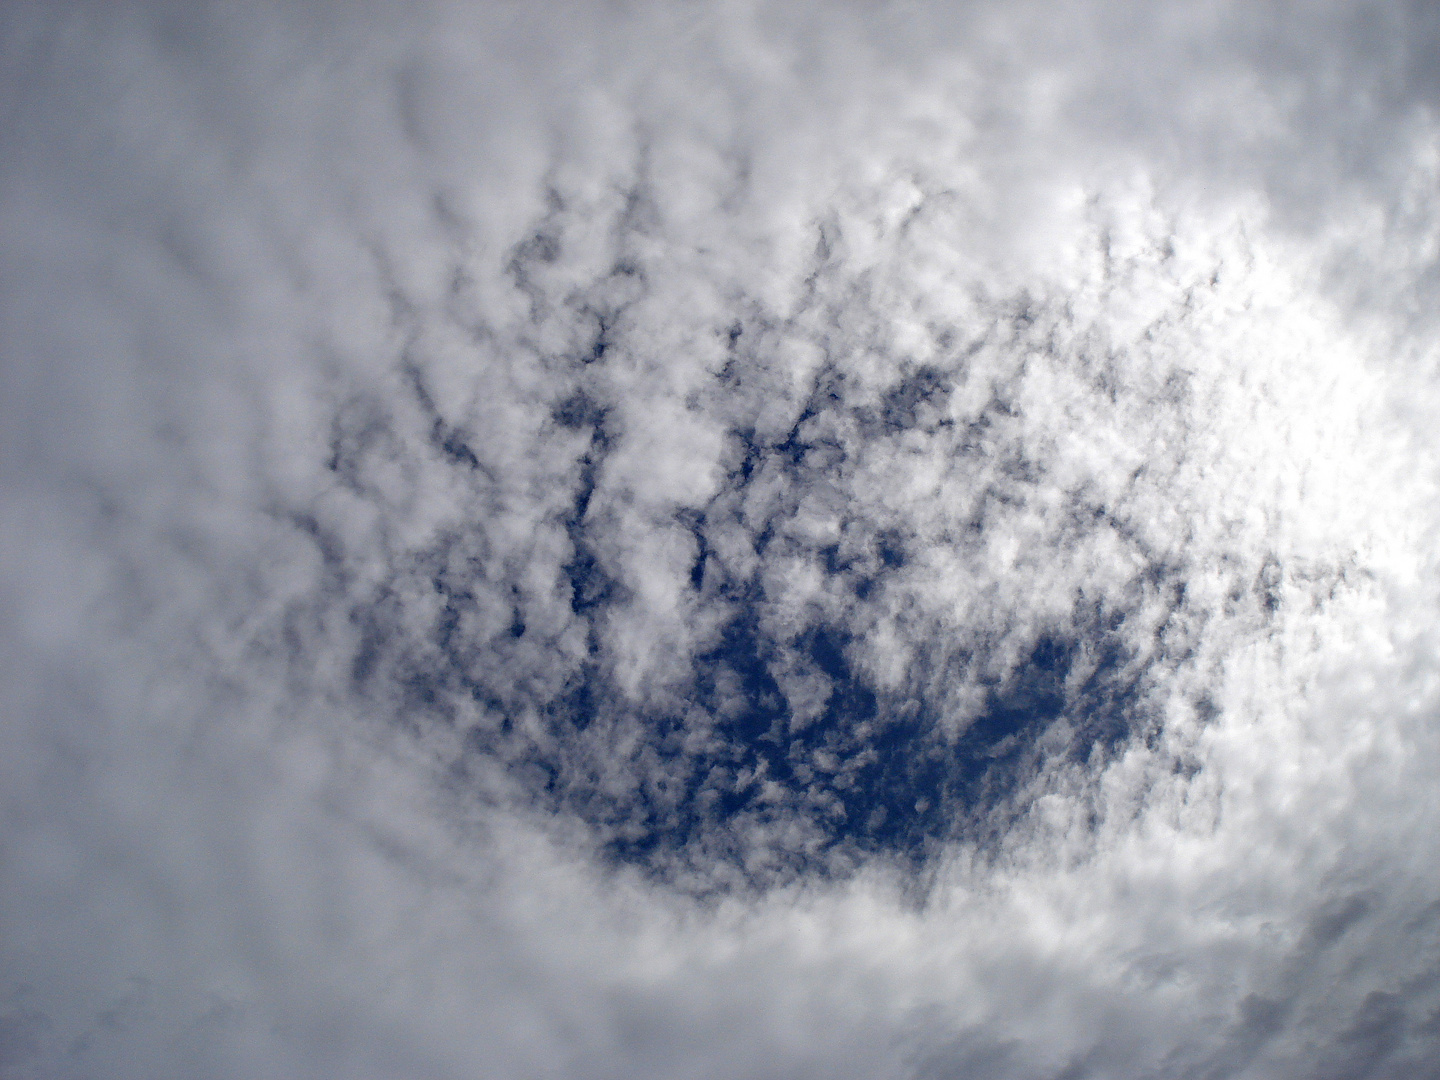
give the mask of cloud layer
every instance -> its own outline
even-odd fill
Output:
[[[1143,18],[1041,4],[941,9],[783,6],[370,9],[344,19],[307,7],[11,8],[4,17],[3,334],[4,833],[0,904],[0,1076],[425,1076],[1364,1077],[1430,1075],[1437,1035],[1435,572],[1434,101],[1423,56],[1437,29],[1421,8],[1318,9],[1297,27],[1278,7],[1162,6]]]

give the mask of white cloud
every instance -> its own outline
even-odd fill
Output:
[[[1329,10],[1298,26],[1270,7],[1161,7],[1143,18],[1041,3],[966,9],[467,9],[438,5],[335,19],[304,7],[11,11],[4,18],[4,477],[0,1076],[1411,1076],[1431,1068],[1436,1028],[1434,645],[1433,237],[1434,89],[1419,60],[1433,29],[1419,9]]]

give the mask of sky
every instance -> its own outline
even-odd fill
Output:
[[[879,1078],[1020,1080],[1440,1078],[1440,130],[1440,14],[1418,2],[842,2],[15,3],[0,18],[0,1078]]]

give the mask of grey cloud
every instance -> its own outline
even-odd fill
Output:
[[[1295,28],[1278,7],[1161,8],[1132,19],[1095,7],[833,8],[368,8],[342,18],[313,7],[11,8],[5,16],[4,343],[5,835],[0,1071],[7,1075],[326,1075],[1384,1076],[1421,1068],[1434,1042],[1432,813],[1421,796],[1433,775],[1433,494],[1423,319],[1426,103],[1424,11],[1377,4],[1367,37],[1338,9]],[[1419,238],[1391,257],[1359,229],[1371,207]]]

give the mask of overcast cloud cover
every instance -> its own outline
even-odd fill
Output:
[[[1440,1076],[1440,490],[1440,15],[1427,3],[1042,3],[21,4],[0,13],[0,1077],[499,1077],[1334,1078]]]

